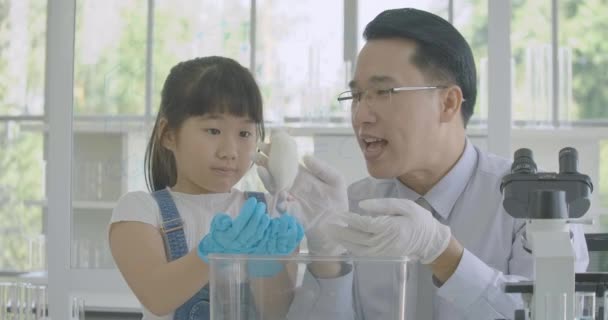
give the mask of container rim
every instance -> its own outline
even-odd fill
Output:
[[[208,258],[210,262],[226,262],[267,261],[278,261],[302,263],[319,262],[341,262],[350,263],[354,262],[387,263],[405,263],[411,261],[407,257],[379,256],[369,257],[371,256],[354,256],[350,255],[332,256],[305,254],[301,254],[285,256],[269,255],[254,255],[232,254],[217,254],[209,254]]]

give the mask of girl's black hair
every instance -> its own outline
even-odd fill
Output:
[[[161,143],[164,132],[160,132],[160,120],[164,118],[167,122],[166,129],[177,130],[188,117],[219,113],[225,113],[237,116],[250,117],[257,125],[258,138],[263,140],[264,135],[262,97],[258,86],[250,72],[233,59],[215,56],[197,58],[181,62],[174,66],[167,77],[163,86],[160,107],[154,127],[146,151],[144,164],[146,175],[146,183],[149,190],[154,192],[176,184],[177,173],[175,159],[171,151],[163,147]]]

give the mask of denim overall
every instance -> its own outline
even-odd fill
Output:
[[[160,211],[162,221],[161,230],[165,244],[168,261],[173,261],[187,254],[188,248],[183,228],[183,223],[176,206],[168,190],[164,189],[151,193],[158,204]],[[176,310],[174,314],[174,320],[210,320],[210,298],[209,285],[207,284],[201,289],[185,303]],[[260,202],[266,202],[263,192],[245,192],[246,199],[250,197],[254,197]],[[255,310],[250,309],[244,312],[250,313],[249,319],[255,319]],[[249,288],[243,288],[247,293]],[[251,307],[254,304],[245,303]]]

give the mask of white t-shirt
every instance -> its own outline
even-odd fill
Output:
[[[169,190],[183,221],[185,237],[189,250],[195,248],[203,237],[207,234],[214,215],[219,212],[225,213],[235,218],[246,200],[243,190],[233,189],[228,193],[192,195]],[[157,202],[150,193],[142,191],[126,193],[119,201],[112,214],[110,224],[122,221],[134,221],[146,223],[160,229],[160,211]],[[143,320],[173,320],[173,313],[162,317],[156,316],[142,305]],[[268,204],[272,203],[270,194],[264,194]]]

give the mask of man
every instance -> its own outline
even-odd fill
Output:
[[[522,307],[521,296],[504,292],[504,283],[533,277],[533,256],[523,248],[524,222],[513,218],[505,212],[499,187],[503,176],[510,172],[511,161],[481,152],[467,139],[465,129],[473,112],[476,96],[476,70],[471,50],[465,39],[450,23],[431,13],[409,8],[384,11],[368,24],[364,32],[366,43],[359,54],[350,90],[341,94],[337,99],[351,110],[353,129],[364,156],[370,176],[348,187],[348,199],[339,191],[344,186],[335,171],[310,158],[304,160],[308,170],[300,170],[297,183],[290,191],[300,208],[289,209],[305,223],[310,253],[334,255],[340,250],[330,239],[334,238],[353,255],[389,257],[407,256],[412,260],[408,265],[405,313],[408,320],[491,319],[513,318],[515,310]],[[307,296],[297,294],[290,310],[290,319],[306,318],[359,319],[393,319],[396,307],[394,285],[399,276],[391,268],[355,266],[354,270],[327,263],[310,264],[304,279],[303,289],[316,294]],[[589,262],[583,231],[576,224],[572,229],[576,272],[584,272]],[[314,226],[326,224],[328,219],[318,219],[325,214],[331,218],[341,217],[344,223],[331,225],[329,230]],[[348,201],[350,213],[332,216],[327,213],[342,211]],[[261,177],[267,187],[271,186],[269,175],[263,171]]]
[[[499,187],[503,176],[510,172],[511,161],[487,154],[474,147],[466,137],[465,128],[473,112],[476,96],[476,72],[472,52],[465,39],[450,23],[431,13],[409,8],[384,11],[368,24],[364,32],[366,43],[359,54],[351,90],[340,95],[339,100],[351,107],[352,124],[371,176],[350,185],[348,193],[350,212],[343,218],[348,227],[334,227],[335,238],[355,255],[389,256],[408,256],[419,262],[410,264],[407,293],[407,319],[486,319],[513,318],[515,308],[521,308],[520,296],[504,294],[504,282],[533,277],[533,256],[523,248],[522,238],[524,222],[514,219],[504,211]],[[364,319],[380,319],[389,306],[382,305],[382,297],[354,296]],[[577,225],[573,229],[577,272],[585,272],[588,262],[588,254],[582,230]],[[376,276],[360,272],[355,274],[355,282],[369,286],[382,286],[384,282]]]

